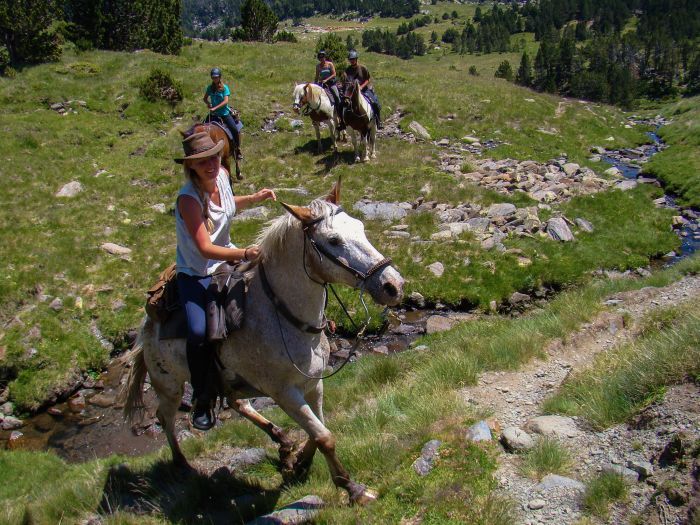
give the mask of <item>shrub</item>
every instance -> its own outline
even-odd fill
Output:
[[[298,40],[294,34],[290,32],[286,31],[280,31],[274,35],[274,42],[287,42],[296,43]]]
[[[279,20],[277,16],[271,8],[262,0],[246,0],[241,7],[241,25],[247,40],[271,42],[276,31]]]
[[[532,449],[528,450],[524,456],[521,470],[524,475],[534,478],[540,478],[547,474],[551,473],[564,475],[567,474],[572,464],[571,457],[567,449],[562,446],[555,438],[545,437],[540,437]]]
[[[513,72],[509,61],[505,60],[500,63],[500,64],[494,75],[497,78],[502,78],[512,82],[513,78]]]
[[[6,71],[9,66],[10,68],[10,56],[6,46],[0,44],[0,75],[6,75]]]
[[[149,75],[141,81],[139,88],[140,96],[150,102],[155,102],[159,100],[163,100],[173,105],[183,100],[182,88],[179,82],[175,81],[170,74],[159,69],[153,69]]]
[[[473,66],[470,66],[468,71],[469,75],[475,76],[479,76],[478,70],[477,69],[475,65],[471,65]]]
[[[315,47],[315,53],[321,50],[325,50],[327,58],[334,63],[334,64],[338,78],[347,67],[347,59],[348,49],[340,36],[335,33],[329,33],[320,36]]]
[[[449,28],[443,33],[442,37],[442,41],[445,43],[453,43],[456,39],[460,37],[460,33],[454,28]]]
[[[608,507],[610,503],[624,499],[627,494],[627,486],[623,477],[613,473],[602,473],[600,476],[590,481],[587,486],[583,501],[584,507],[586,511],[602,518],[606,518],[608,513]]]

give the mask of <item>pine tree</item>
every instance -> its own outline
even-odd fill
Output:
[[[246,0],[241,7],[241,24],[248,40],[271,42],[278,25],[279,20],[277,16],[268,5],[261,0]]]
[[[0,44],[4,44],[9,55],[10,64],[29,63],[35,63],[58,60],[61,53],[58,36],[49,30],[50,25],[60,15],[56,0],[1,0],[0,5]]]
[[[494,75],[497,78],[502,78],[511,82],[513,78],[513,72],[509,61],[505,60],[501,62]]]
[[[517,73],[515,81],[519,84],[528,87],[532,87],[533,79],[532,66],[527,52],[523,52],[521,59],[520,65]]]

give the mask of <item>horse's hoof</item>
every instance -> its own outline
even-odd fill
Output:
[[[361,158],[358,156],[359,157],[355,157],[354,162],[358,163],[361,162]]]
[[[240,181],[243,180],[244,180],[244,176],[242,174],[238,173],[236,175],[236,179]]]
[[[352,504],[364,506],[369,504],[377,500],[378,494],[374,491],[365,487],[364,485],[359,485],[358,490],[351,495],[350,499]]]

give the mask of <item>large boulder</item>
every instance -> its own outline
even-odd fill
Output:
[[[430,141],[432,139],[430,134],[421,124],[416,121],[412,121],[407,128],[418,138],[426,141]]]
[[[500,439],[505,448],[511,451],[523,451],[534,447],[535,443],[533,439],[528,433],[517,427],[508,427],[502,431]]]
[[[408,214],[407,206],[401,203],[381,202],[377,202],[362,200],[354,203],[353,208],[358,211],[367,219],[372,220],[393,221],[402,219]]]
[[[68,198],[76,196],[79,193],[83,191],[83,187],[81,183],[77,181],[71,181],[63,186],[55,195],[57,197],[63,197]]]
[[[528,429],[535,433],[550,437],[565,438],[575,437],[581,433],[572,418],[568,417],[553,415],[540,416],[530,419],[527,424]]]
[[[574,237],[565,220],[559,217],[553,217],[547,222],[546,231],[549,236],[554,240],[564,242],[573,241]]]
[[[510,203],[497,203],[490,206],[487,211],[487,216],[490,218],[508,217],[516,213],[517,207]]]

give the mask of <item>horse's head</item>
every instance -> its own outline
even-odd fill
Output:
[[[293,206],[282,203],[288,212],[300,222],[305,236],[305,263],[307,272],[311,278],[320,282],[341,283],[366,290],[378,304],[393,306],[399,304],[403,296],[404,281],[398,271],[391,266],[391,261],[383,256],[367,239],[362,222],[349,216],[339,205],[340,199],[340,180],[324,200],[316,200],[308,207]]]
[[[295,113],[299,114],[302,107],[307,104],[310,96],[309,93],[310,87],[308,83],[306,84],[299,84],[295,86],[293,93],[293,109]]]
[[[346,102],[351,102],[357,92],[359,92],[359,80],[355,79],[350,82],[345,82],[343,92],[343,97]]]

